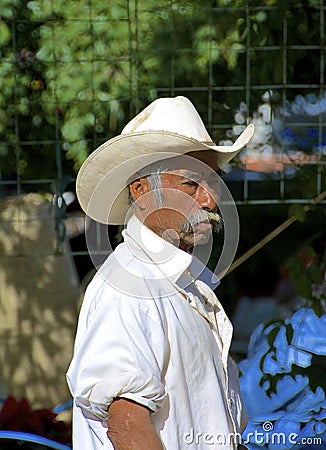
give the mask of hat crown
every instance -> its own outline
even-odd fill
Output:
[[[183,96],[179,96],[174,98],[160,98],[155,100],[129,122],[123,129],[121,134],[126,134],[147,131],[160,131],[174,133],[192,138],[205,143],[213,143],[205,128],[204,123],[190,100]]]
[[[160,98],[154,101],[127,124],[121,134],[105,142],[87,157],[79,171],[76,182],[76,189],[79,202],[88,216],[101,223],[108,224],[123,224],[130,206],[127,185],[130,177],[149,164],[170,157],[188,154],[192,152],[211,150],[216,152],[216,161],[220,168],[228,163],[250,140],[254,133],[254,125],[250,123],[232,145],[214,145],[197,111],[189,99],[182,96],[174,98]]]

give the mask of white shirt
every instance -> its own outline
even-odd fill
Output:
[[[107,435],[108,408],[114,398],[121,397],[133,400],[149,408],[153,424],[167,450],[223,449],[233,449],[231,433],[240,432],[245,423],[239,391],[237,366],[228,355],[232,333],[232,326],[212,289],[200,279],[195,283],[184,271],[195,264],[198,277],[212,280],[212,273],[189,254],[168,243],[144,226],[134,215],[129,221],[124,234],[124,240],[108,258],[87,288],[79,319],[73,358],[67,374],[68,383],[74,399],[73,438],[74,450],[114,449]]]

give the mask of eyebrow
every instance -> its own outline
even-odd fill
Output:
[[[201,180],[203,176],[200,174],[199,173],[184,169],[183,173],[179,174],[181,177],[190,179],[196,182]]]
[[[190,170],[184,168],[183,173],[179,174],[182,177],[190,179],[196,182],[199,182],[202,178],[203,180],[204,175],[197,172],[194,172]],[[212,170],[212,172],[208,178],[210,178],[214,175],[222,176],[226,174],[225,173],[222,169],[219,168],[215,171]]]

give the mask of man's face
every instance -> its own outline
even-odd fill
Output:
[[[219,193],[218,175],[216,174],[219,170],[216,160],[216,154],[213,150],[188,153],[193,159],[181,156],[177,163],[176,167],[161,174],[162,189],[160,195],[162,200],[159,206],[157,202],[157,197],[153,194],[147,178],[142,178],[131,184],[131,192],[138,205],[137,214],[146,226],[163,238],[186,250],[197,244],[203,244],[207,242],[212,231],[213,223],[217,226],[220,218],[216,212]]]

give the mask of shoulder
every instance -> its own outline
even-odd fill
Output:
[[[82,307],[81,313],[89,323],[96,315],[105,316],[110,315],[112,321],[114,317],[124,317],[125,322],[132,317],[146,317],[151,320],[157,322],[161,322],[162,318],[160,290],[158,282],[154,283],[155,289],[148,278],[143,273],[138,266],[138,272],[129,269],[129,264],[121,264],[119,260],[116,256],[116,252],[113,252],[101,267],[87,287]]]

